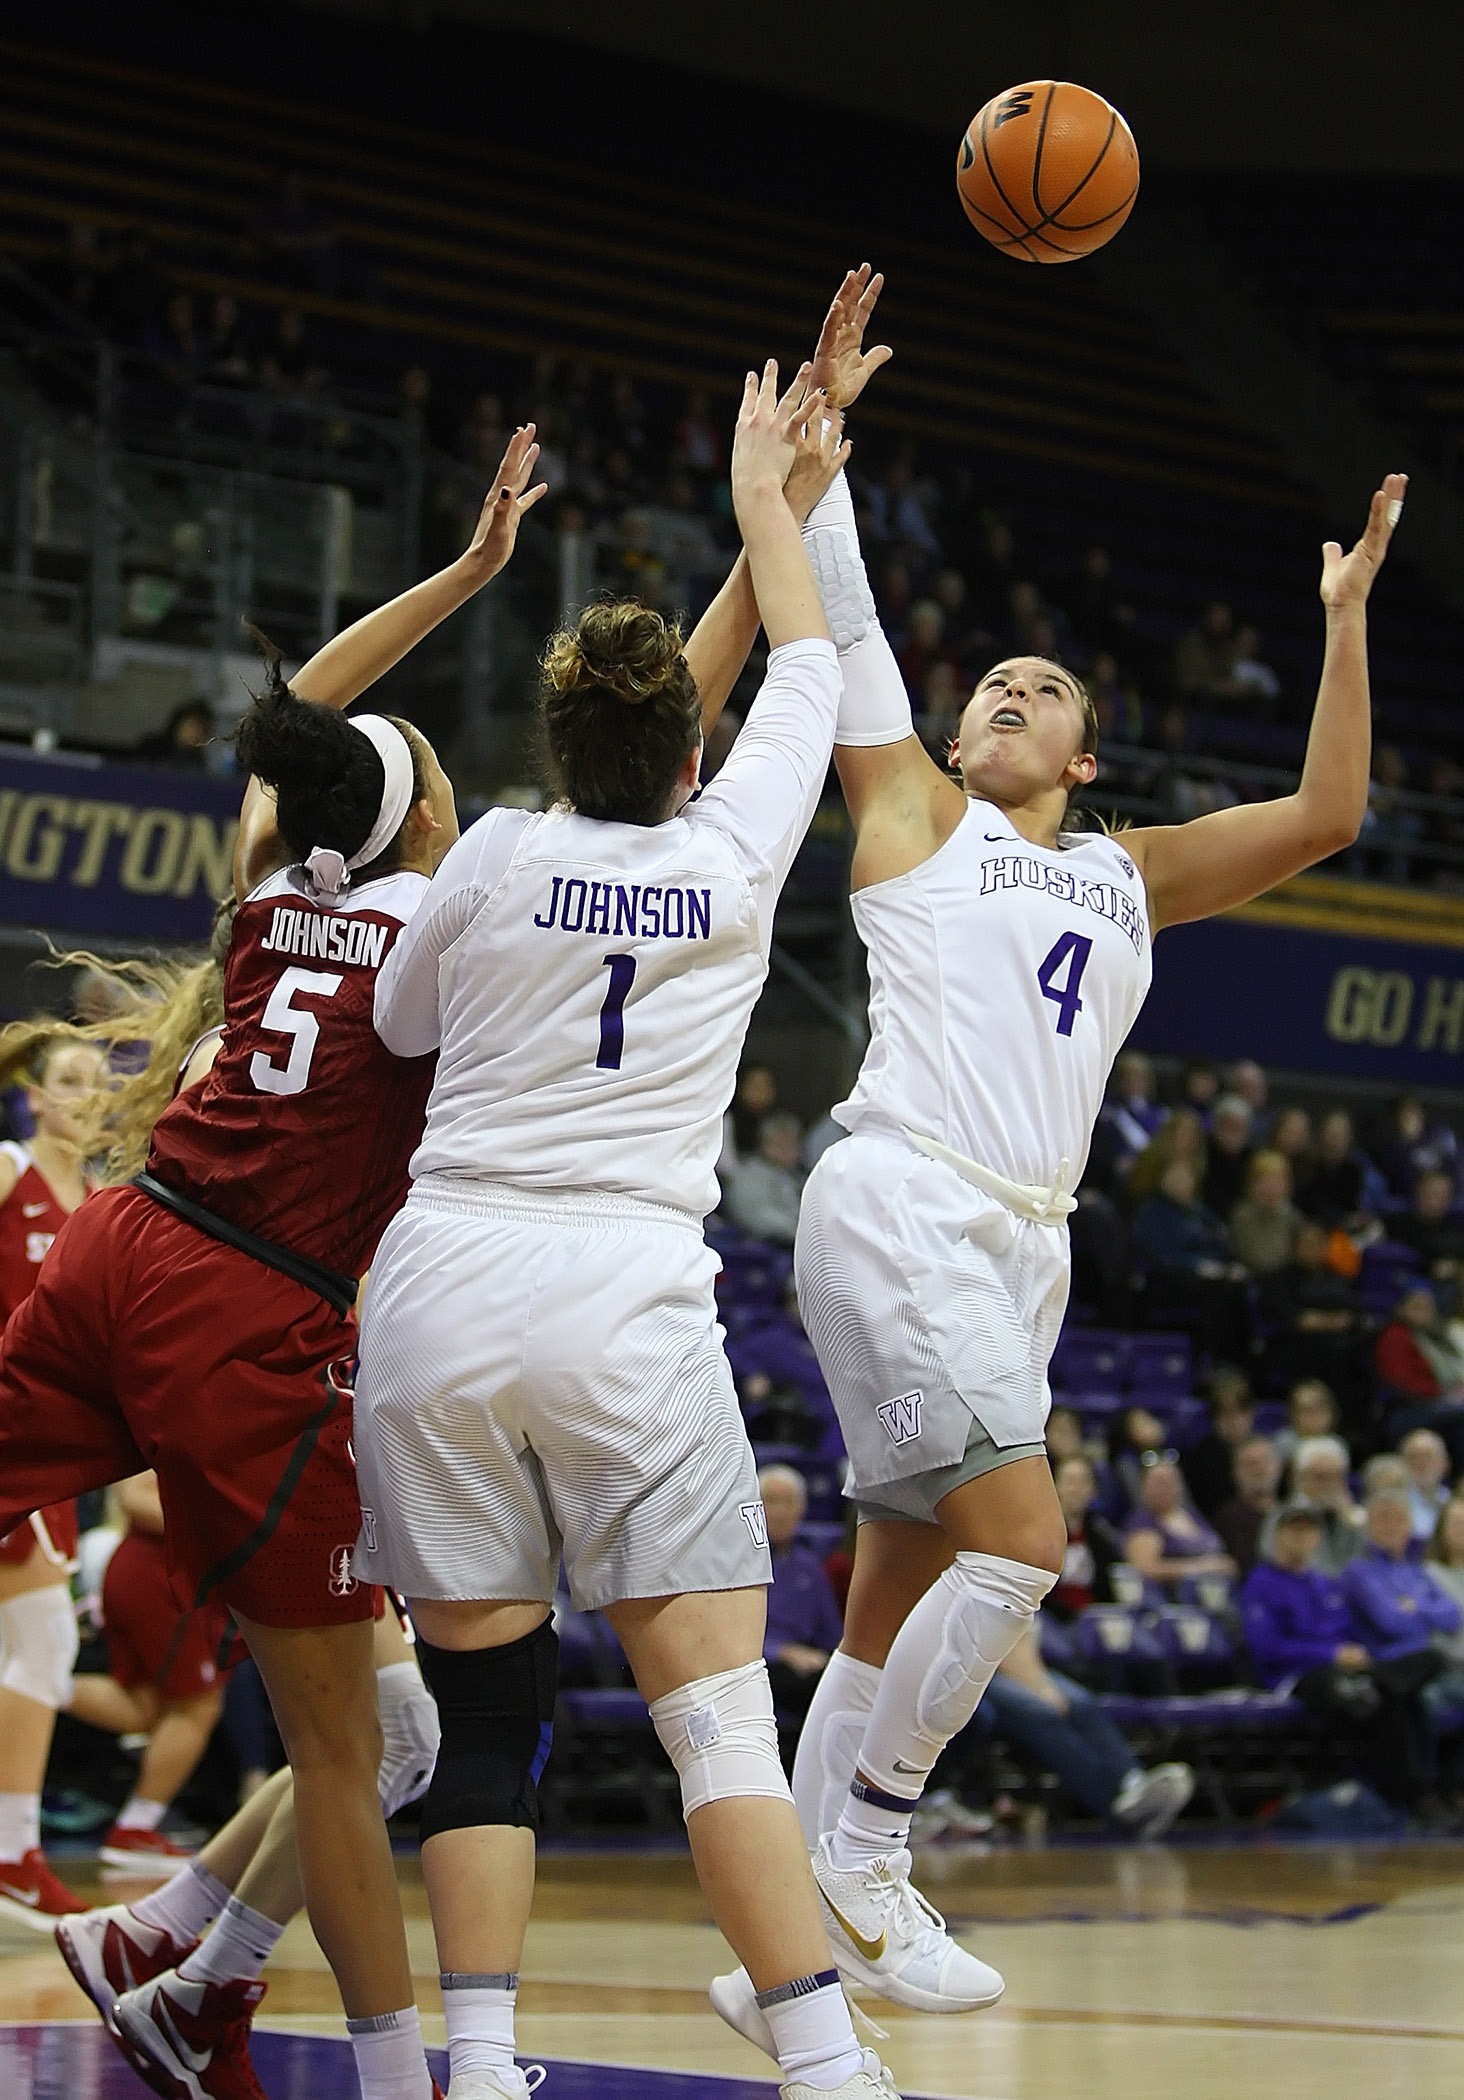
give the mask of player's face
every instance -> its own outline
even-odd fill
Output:
[[[1084,729],[1081,693],[1070,673],[1043,658],[1021,656],[997,665],[980,680],[962,716],[958,741],[958,762],[966,791],[1010,807],[1042,793],[1086,783],[1096,774],[1096,759],[1082,751]]]
[[[26,1091],[38,1132],[65,1142],[81,1141],[90,1104],[103,1082],[104,1062],[100,1052],[83,1043],[54,1050],[48,1058],[42,1080]]]

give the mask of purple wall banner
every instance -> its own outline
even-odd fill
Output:
[[[1242,911],[1162,932],[1156,941],[1153,989],[1130,1039],[1136,1047],[1162,1054],[1229,1059],[1252,1056],[1267,1065],[1302,1072],[1327,1072],[1399,1084],[1464,1089],[1464,901],[1323,878],[1301,878]]]
[[[32,756],[27,750],[0,750],[0,922],[39,930],[174,943],[207,940],[217,899],[229,891],[243,781],[179,768],[110,763],[66,754]]]

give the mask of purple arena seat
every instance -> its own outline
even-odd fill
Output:
[[[1052,1382],[1064,1391],[1087,1395],[1120,1394],[1126,1386],[1132,1338],[1116,1331],[1096,1329],[1067,1329],[1060,1337],[1052,1362]]]
[[[1419,1275],[1417,1257],[1413,1249],[1402,1243],[1383,1240],[1363,1250],[1358,1293],[1364,1311],[1375,1316],[1390,1313],[1399,1299]]]
[[[1192,1342],[1186,1333],[1155,1333],[1134,1335],[1129,1354],[1129,1380],[1136,1397],[1146,1404],[1155,1405],[1166,1396],[1173,1399],[1185,1398],[1191,1393],[1193,1380]]]
[[[1119,1605],[1096,1605],[1088,1608],[1077,1621],[1077,1652],[1085,1664],[1100,1668],[1131,1663],[1162,1666],[1169,1660],[1166,1647],[1147,1622],[1148,1615]]]
[[[722,1263],[716,1286],[718,1302],[729,1306],[755,1304],[775,1306],[780,1304],[791,1274],[792,1260],[790,1251],[749,1239],[719,1249]]]

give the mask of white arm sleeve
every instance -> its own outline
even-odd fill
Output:
[[[421,1056],[440,1048],[439,966],[443,955],[463,933],[483,899],[490,895],[508,864],[528,813],[491,810],[454,843],[436,872],[415,914],[404,928],[378,974],[374,1002],[374,1021],[377,1034],[391,1053],[403,1058]]]
[[[731,840],[745,873],[760,893],[764,947],[771,938],[771,910],[814,815],[831,760],[834,725],[841,686],[838,657],[832,644],[820,637],[787,643],[770,652],[766,677],[722,770],[686,814],[694,824],[713,824]]]
[[[803,536],[838,653],[845,681],[835,733],[836,745],[870,747],[903,741],[915,732],[905,684],[877,616],[859,546],[853,503],[845,473],[841,470],[804,524]]]

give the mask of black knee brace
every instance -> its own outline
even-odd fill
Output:
[[[434,1774],[421,1807],[420,1840],[454,1829],[493,1824],[539,1829],[537,1785],[550,1750],[557,1681],[558,1638],[549,1619],[531,1634],[504,1646],[461,1651],[442,1649],[417,1636],[417,1657],[441,1719],[441,1741]]]

